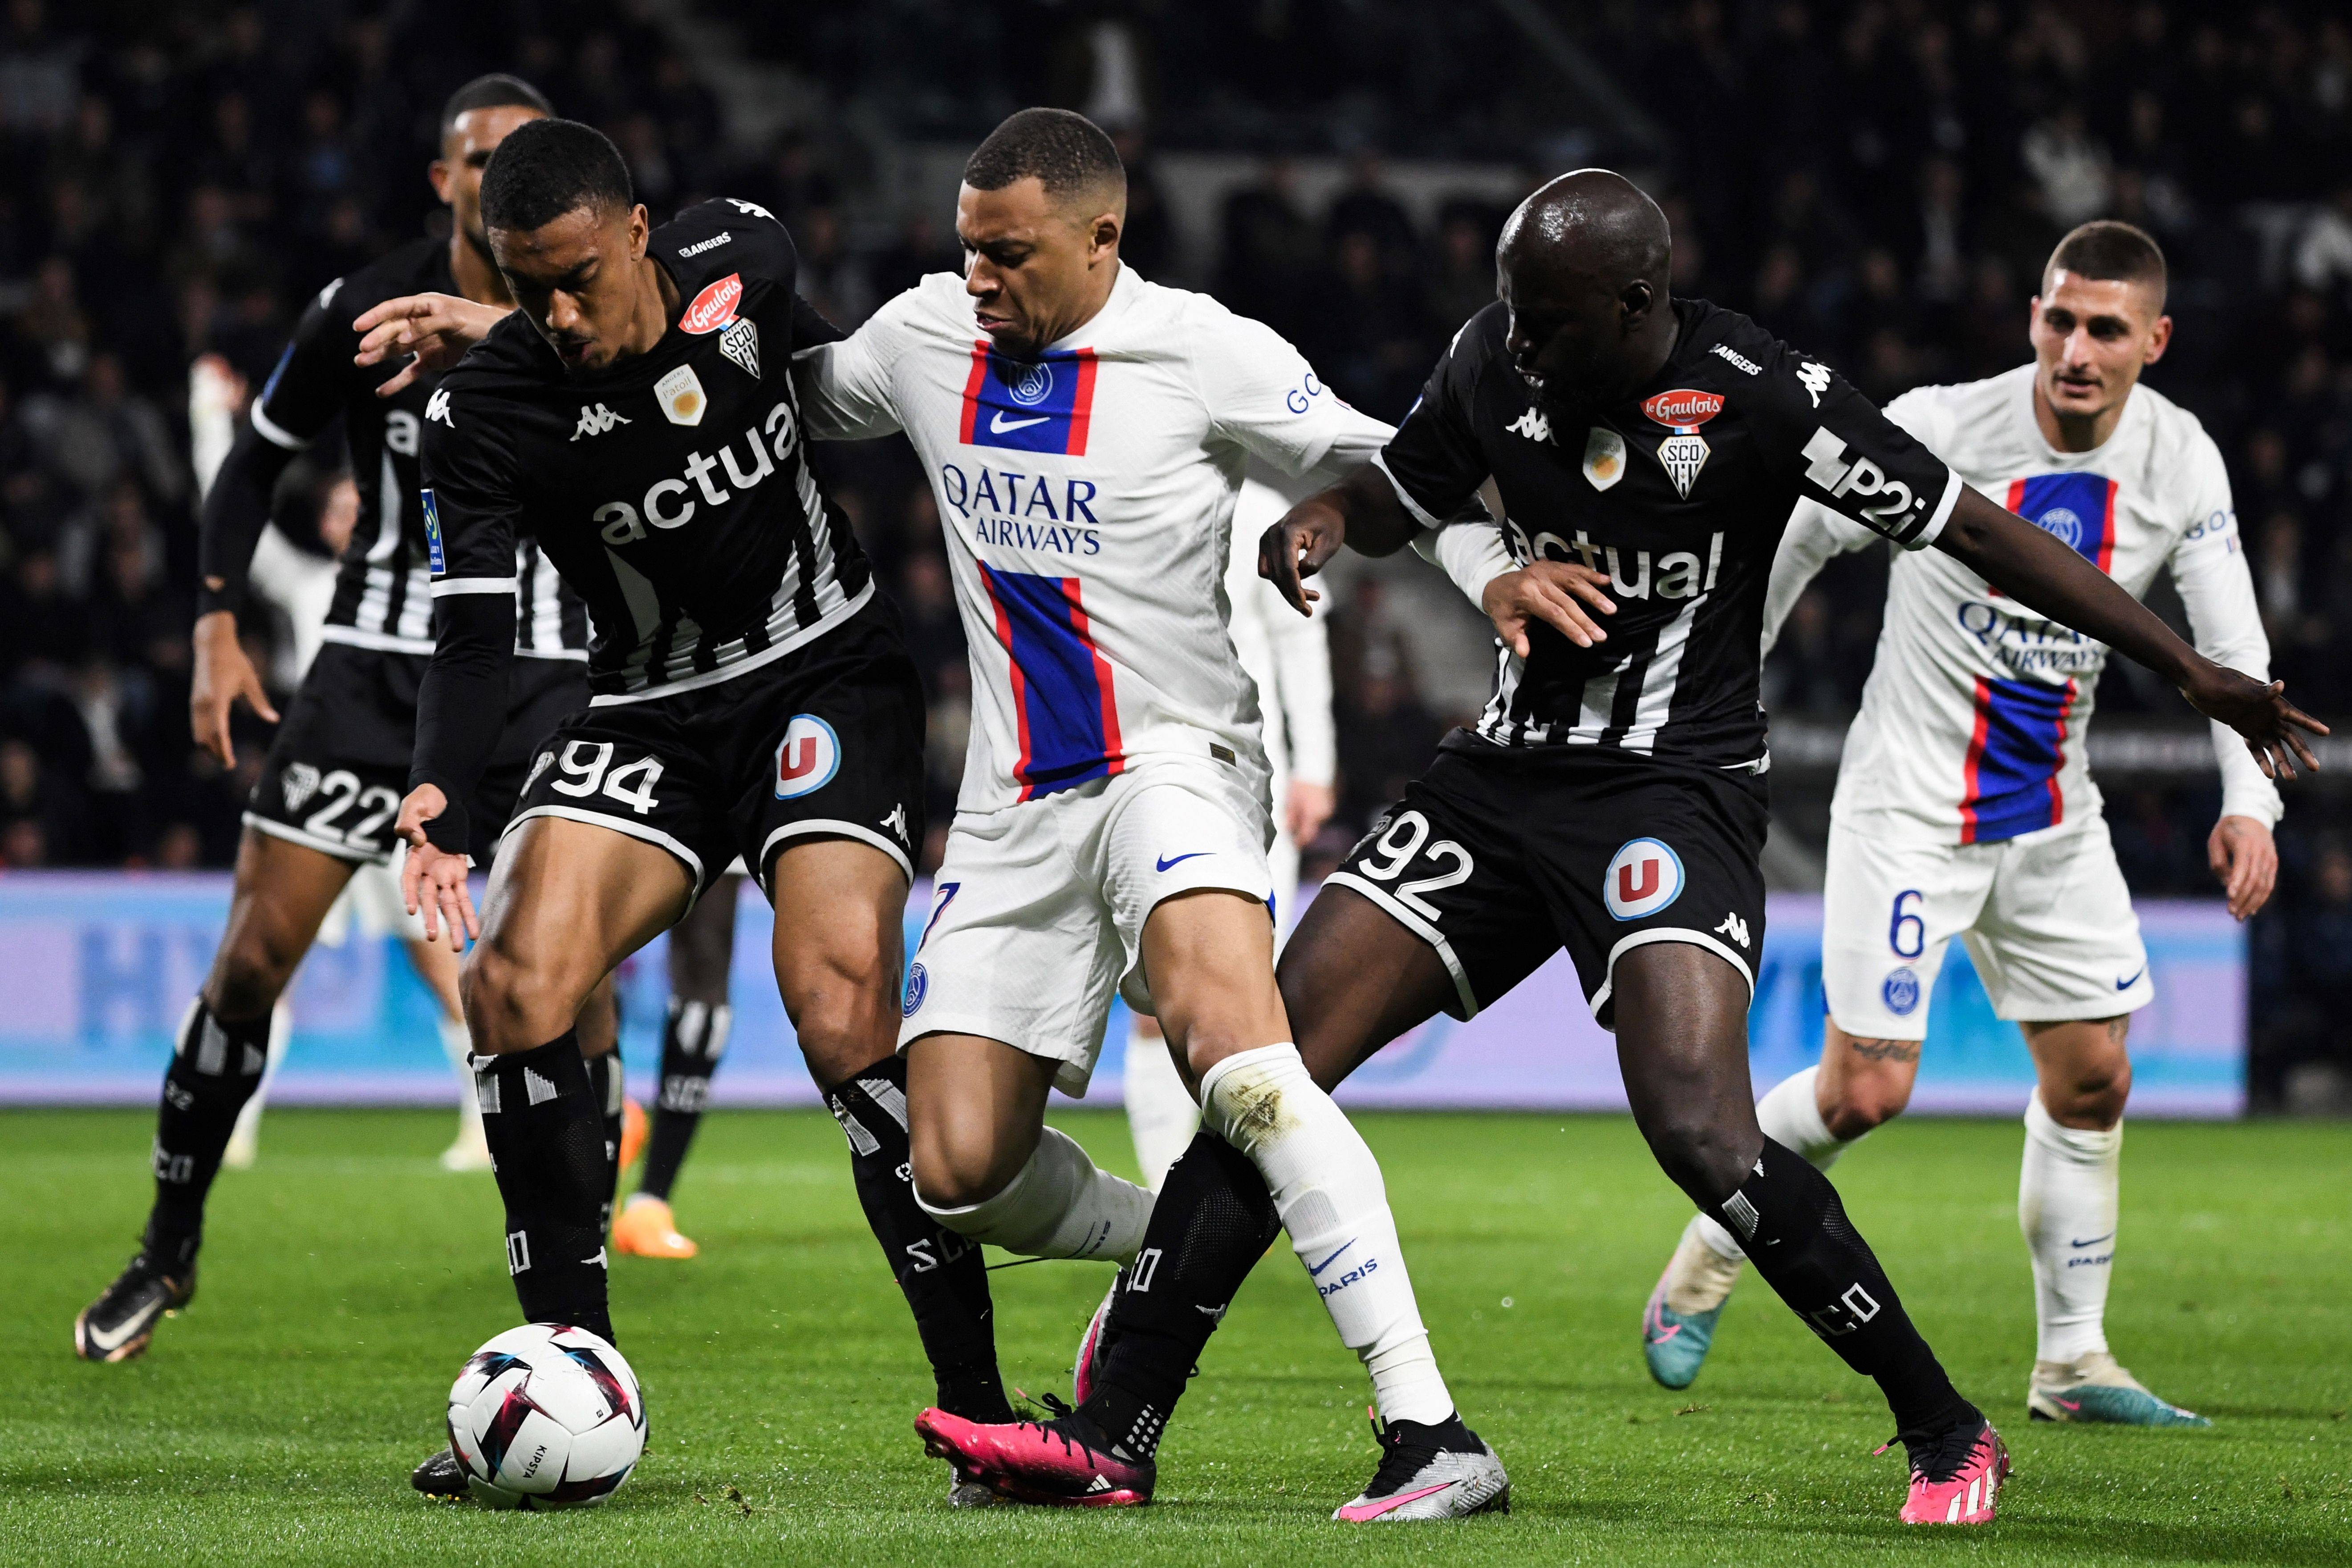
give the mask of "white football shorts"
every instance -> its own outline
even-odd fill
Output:
[[[990,813],[959,813],[951,825],[928,919],[908,969],[899,1046],[934,1033],[967,1034],[1001,1041],[1057,1063],[1055,1088],[1083,1096],[1096,1061],[1115,993],[1141,1013],[1152,1011],[1140,967],[1140,941],[1146,919],[1159,901],[1202,889],[1226,889],[1264,903],[1273,889],[1266,853],[1273,830],[1266,805],[1242,779],[1212,761],[1166,757],[1146,760],[1119,774]]]
[[[2103,818],[2095,815],[1993,844],[1938,844],[1874,814],[1833,822],[1829,840],[1823,918],[1823,977],[1830,1016],[1848,1035],[1860,1038],[1925,1039],[1930,996],[1950,938],[1962,937],[1998,1016],[2021,1023],[2105,1018],[2136,1011],[2154,999],[2139,926]]]

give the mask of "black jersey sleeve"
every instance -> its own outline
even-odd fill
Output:
[[[427,826],[427,838],[439,849],[462,855],[469,841],[466,805],[503,731],[516,619],[515,538],[520,525],[521,503],[511,446],[496,433],[494,407],[444,386],[423,428],[421,502],[435,608],[436,649],[420,686],[410,787],[432,783],[449,802],[444,815]]]
[[[238,435],[205,496],[199,517],[199,588],[196,610],[199,616],[217,611],[242,612],[247,589],[250,562],[269,520],[275,486],[297,453],[268,439],[249,424]]]
[[[1749,416],[1766,465],[1790,479],[1801,498],[1815,500],[1907,549],[1923,548],[1940,532],[1957,500],[1961,482],[1948,466],[1827,365],[1775,342],[1748,400]]]
[[[1417,521],[1428,529],[1464,512],[1492,468],[1474,425],[1474,396],[1481,367],[1495,346],[1499,305],[1475,315],[1456,334],[1427,382],[1422,395],[1375,460]]]
[[[350,325],[356,312],[343,307],[344,279],[328,284],[304,310],[290,339],[249,414],[254,428],[273,443],[292,452],[305,448],[342,409],[356,370],[353,362],[359,340]]]

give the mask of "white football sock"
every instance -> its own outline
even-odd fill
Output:
[[[1758,1121],[1765,1135],[1790,1150],[1824,1173],[1858,1140],[1842,1141],[1832,1135],[1821,1114],[1817,1100],[1818,1063],[1787,1078],[1769,1091],[1757,1104]],[[1726,1227],[1704,1214],[1696,1216],[1689,1230],[1722,1258],[1743,1261],[1746,1255]]]
[[[221,1163],[229,1169],[249,1169],[257,1158],[258,1128],[274,1079],[284,1057],[290,1036],[291,1005],[282,995],[272,1007],[266,1062],[259,1083],[240,1110]]]
[[[2036,1092],[2023,1116],[2026,1132],[2019,1195],[2019,1219],[2029,1248],[2035,1284],[2038,1327],[2037,1360],[2065,1363],[2106,1349],[2103,1320],[2117,1226],[2122,1125],[2099,1131],[2062,1127],[2048,1115]]]
[[[458,1103],[459,1143],[470,1149],[477,1148],[488,1151],[474,1074],[469,1065],[471,1047],[469,1033],[462,1019],[453,1019],[443,1014],[438,1023],[439,1040],[463,1088]]]
[[[1202,1103],[1209,1124],[1255,1164],[1267,1184],[1278,1214],[1346,1345],[1358,1354],[1371,1375],[1383,1420],[1438,1423],[1454,1412],[1420,1318],[1378,1163],[1356,1129],[1308,1074],[1294,1045],[1283,1043],[1236,1053],[1213,1066],[1202,1079]]]
[[[1192,1142],[1201,1126],[1201,1110],[1182,1083],[1165,1039],[1155,1031],[1147,1031],[1139,1018],[1129,1033],[1124,1071],[1124,1100],[1139,1164],[1150,1188],[1156,1194],[1163,1184],[1168,1170]]]
[[[917,1194],[919,1206],[943,1225],[970,1238],[1027,1256],[1044,1258],[1100,1258],[1131,1263],[1148,1224],[1153,1200],[1150,1192],[1098,1169],[1080,1145],[1052,1127],[1045,1127],[1033,1157],[1003,1190],[978,1204],[960,1208],[935,1207]]]

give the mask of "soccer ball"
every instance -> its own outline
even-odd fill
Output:
[[[511,1329],[486,1342],[465,1364],[450,1391],[446,1418],[450,1443],[477,1500],[492,1507],[530,1510],[594,1505],[620,1488],[641,1457],[646,1441],[646,1415],[637,1379],[614,1345],[587,1330],[553,1323],[532,1323]]]

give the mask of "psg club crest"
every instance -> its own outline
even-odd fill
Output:
[[[1916,1009],[1921,998],[1921,987],[1918,974],[1907,965],[1892,970],[1885,979],[1882,990],[1883,1000],[1890,1012],[1898,1016],[1907,1016]]]
[[[1684,888],[1685,873],[1678,857],[1665,843],[1654,837],[1641,837],[1624,844],[1612,859],[1604,874],[1604,901],[1612,916],[1620,921],[1633,921],[1651,915],[1673,903]]]
[[[1721,411],[1726,402],[1721,394],[1690,389],[1675,389],[1651,396],[1640,405],[1644,415],[1674,432],[1659,443],[1656,454],[1681,498],[1686,500],[1711,451],[1697,429]]]
[[[654,393],[666,417],[673,424],[690,426],[698,426],[707,409],[707,396],[692,367],[681,364],[662,376],[655,384]]]
[[[1087,454],[1097,365],[1093,348],[1051,351],[1031,361],[998,354],[985,341],[974,343],[963,399],[958,438],[963,445],[1077,457]]]
[[[793,717],[778,747],[774,792],[776,799],[790,799],[811,794],[832,781],[840,766],[841,748],[836,733],[830,724],[817,715],[803,713]]]
[[[1626,467],[1626,446],[1622,435],[1607,427],[1594,426],[1590,428],[1581,466],[1583,475],[1596,490],[1606,491],[1622,479]]]

